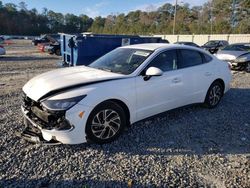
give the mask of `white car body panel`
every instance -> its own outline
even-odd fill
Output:
[[[181,102],[179,100],[183,94],[182,95],[181,89],[183,84],[181,82],[177,83],[173,83],[173,79],[177,78],[181,80],[181,74],[176,74],[176,71],[172,71],[171,73],[169,72],[165,73],[161,76],[157,77],[152,77],[149,81],[145,82],[142,76],[137,77],[136,80],[136,86],[137,110],[136,112],[138,120],[140,120],[146,118],[164,111],[178,107]]]
[[[44,139],[48,141],[50,141],[54,136],[54,138],[62,143],[73,144],[78,144],[86,142],[85,128],[86,127],[82,125],[85,125],[87,121],[87,116],[88,118],[90,111],[91,113],[92,108],[78,104],[76,105],[66,113],[67,120],[73,125],[74,125],[74,129],[69,131],[65,131],[49,130],[41,129],[42,134]],[[82,111],[86,111],[85,112],[84,118],[80,118],[80,117],[75,115],[79,113],[80,112]]]
[[[78,66],[80,67],[76,67],[64,68],[55,70],[47,72],[35,77],[28,82],[28,83],[24,85],[23,90],[30,98],[36,101],[49,92],[56,90],[62,89],[69,86],[82,84],[92,82],[97,82],[103,80],[118,78],[125,77],[122,75],[108,72],[91,68],[90,67],[82,66]],[[35,92],[32,91],[37,91]]]
[[[130,114],[130,122],[133,123],[156,114],[172,109],[194,103],[200,103],[204,102],[208,89],[215,79],[222,79],[225,84],[225,93],[230,87],[230,82],[232,78],[230,71],[227,64],[210,55],[213,59],[211,62],[196,66],[165,72],[162,76],[154,77],[147,81],[144,81],[143,77],[138,74],[156,55],[165,50],[176,48],[185,49],[194,49],[203,53],[207,53],[200,49],[188,46],[178,45],[154,44],[145,44],[143,45],[137,45],[122,47],[123,48],[136,48],[141,49],[154,50],[154,53],[130,75],[122,75],[95,69],[83,66],[79,67],[67,68],[60,69],[42,74],[30,80],[23,88],[24,93],[33,100],[37,101],[51,91],[58,90],[75,85],[84,84],[76,88],[71,88],[66,91],[59,92],[47,98],[51,100],[70,98],[83,95],[88,95],[74,106],[70,110],[66,111],[66,118],[75,128],[68,131],[47,130],[41,129],[44,139],[49,141],[53,138],[64,144],[77,144],[86,142],[85,130],[88,117],[91,112],[96,106],[104,101],[112,99],[121,101],[128,107]],[[80,118],[79,113],[84,112],[84,116]]]
[[[186,105],[192,103],[200,103],[204,101],[208,88],[207,86],[210,86],[212,82],[216,79],[218,75],[216,72],[216,61],[215,63],[214,60],[209,63],[204,64],[196,66],[183,69],[184,80],[187,81],[183,84],[187,85],[191,85],[191,87],[187,88],[185,93],[186,97],[185,96],[186,100],[184,103]]]

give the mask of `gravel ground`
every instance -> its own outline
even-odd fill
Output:
[[[234,73],[232,88],[224,97],[218,108],[211,110],[203,108],[199,104],[170,111],[135,124],[116,141],[106,145],[84,144],[72,146],[66,145],[53,146],[35,145],[30,144],[15,136],[15,131],[23,129],[22,116],[20,110],[21,101],[20,96],[21,88],[30,77],[57,67],[56,63],[61,60],[57,57],[38,53],[34,47],[30,45],[30,41],[15,41],[14,45],[6,47],[8,54],[0,60],[0,126],[1,130],[0,137],[0,187],[121,187],[216,187],[220,188],[227,187],[250,187],[250,74],[242,72]]]

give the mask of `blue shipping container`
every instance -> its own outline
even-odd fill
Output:
[[[163,40],[159,37],[144,37],[132,35],[110,35],[88,34],[79,34],[73,35],[65,34],[61,34],[61,52],[64,66],[69,66],[88,65],[100,57],[118,47],[123,46],[135,44],[148,43],[168,43],[168,40]]]

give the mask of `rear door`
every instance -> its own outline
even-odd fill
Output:
[[[204,98],[209,87],[213,81],[214,73],[213,68],[214,66],[212,62],[211,64],[212,59],[211,57],[204,53],[204,55],[202,52],[190,49],[180,49],[179,51],[178,49],[179,57],[178,66],[178,70],[181,70],[183,75],[183,80],[185,80],[184,84],[188,85],[188,89],[187,86],[182,100],[184,105],[195,103],[203,102]],[[186,82],[188,81],[189,83]]]

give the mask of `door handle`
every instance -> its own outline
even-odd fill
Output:
[[[177,78],[175,78],[171,81],[174,83],[178,83],[181,82],[181,79]]]
[[[205,76],[211,76],[213,74],[209,72],[207,72],[206,71]]]

